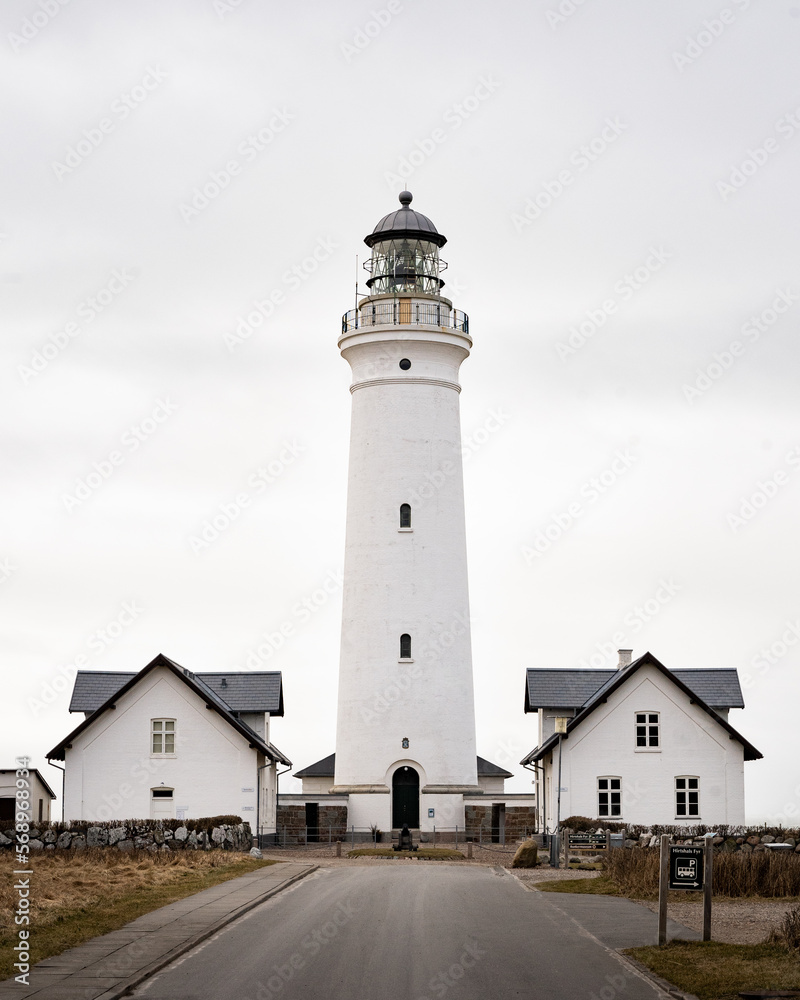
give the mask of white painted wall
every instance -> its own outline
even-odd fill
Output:
[[[259,756],[236,731],[166,667],[157,667],[117,701],[115,710],[108,710],[73,741],[66,753],[65,818],[91,820],[146,818],[151,815],[151,787],[174,787],[173,807],[187,807],[187,819],[235,813],[255,826]],[[176,752],[171,758],[151,754],[151,720],[155,718],[175,718]],[[262,811],[271,833],[274,829],[274,764],[260,773],[266,799]]]
[[[739,825],[744,823],[744,801],[743,748],[721,725],[688,699],[670,680],[652,666],[645,665],[591,714],[584,723],[563,742],[562,783],[561,818],[577,814],[594,818],[598,816],[597,777],[618,775],[622,780],[622,820],[632,824]],[[700,777],[700,817],[676,817],[674,779],[682,775]],[[662,744],[658,751],[635,749],[635,714],[639,712],[659,712]],[[547,821],[549,830],[555,827],[558,749],[547,759]]]
[[[421,763],[431,784],[477,786],[474,712],[458,394],[458,368],[469,352],[471,340],[460,333],[419,326],[392,327],[349,332],[340,339],[341,352],[353,369],[352,414],[337,732],[335,788],[382,783],[388,769],[403,751],[402,739],[410,739],[407,755]],[[367,797],[364,802],[350,796],[356,824],[388,820],[388,806],[378,805],[381,796]],[[399,662],[399,636],[406,631],[412,638],[412,662]],[[412,505],[412,531],[399,530],[399,508],[404,501]],[[397,362],[406,356],[413,364],[407,372]]]

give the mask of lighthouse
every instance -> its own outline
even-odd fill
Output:
[[[367,294],[343,318],[338,345],[351,370],[352,405],[335,764],[332,794],[348,796],[348,824],[360,828],[376,825],[383,830],[465,826],[464,795],[482,794],[477,768],[459,404],[461,365],[472,349],[468,318],[442,294],[445,264],[439,253],[447,241],[430,219],[411,207],[412,195],[406,190],[399,195],[400,208],[383,217],[364,241],[369,248]]]

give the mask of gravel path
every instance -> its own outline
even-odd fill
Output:
[[[771,930],[779,924],[787,911],[798,905],[797,901],[773,900],[753,900],[743,898],[739,899],[714,899],[712,903],[712,940],[737,944],[755,944],[763,942]],[[694,930],[703,931],[703,910],[701,902],[670,903],[668,910],[669,917]],[[659,908],[656,901],[640,901],[642,905],[654,912]]]

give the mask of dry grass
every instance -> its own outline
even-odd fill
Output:
[[[792,854],[766,852],[732,853],[715,852],[713,863],[713,895],[733,898],[757,896],[765,898],[792,898],[800,896],[800,856]],[[658,895],[660,853],[658,848],[613,849],[603,863],[607,876],[619,885],[623,893],[634,898],[653,898]]]
[[[49,852],[33,855],[31,866],[30,899],[32,958],[35,962],[120,927],[145,913],[226,880],[276,862],[253,859],[247,855],[219,851],[174,853],[137,851],[129,854],[107,849],[89,849],[78,852]],[[18,867],[12,854],[4,853],[0,858],[0,979],[13,975],[11,947],[16,940],[14,917],[17,899],[13,870]]]
[[[620,896],[621,892],[617,884],[606,877],[569,880],[556,880],[536,883],[536,888],[541,891],[550,892],[588,894],[598,894]]]
[[[800,906],[795,906],[785,914],[780,924],[770,934],[767,942],[781,944],[790,950],[800,952]]]
[[[790,990],[800,987],[800,955],[775,944],[745,945],[724,944],[716,942],[696,942],[674,941],[661,948],[653,946],[626,950],[628,954],[671,983],[703,1000],[737,1000],[740,991],[764,989],[773,990]]]

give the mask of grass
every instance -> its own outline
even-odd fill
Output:
[[[93,937],[111,932],[143,914],[227,880],[279,862],[261,860],[220,851],[167,853],[133,852],[129,854],[103,849],[88,849],[78,852],[51,852],[33,856],[31,867],[31,921],[29,926],[32,964],[81,944]],[[5,852],[0,862],[0,980],[14,975],[12,949],[17,940],[14,912],[17,896],[14,887],[14,858]]]
[[[464,858],[463,853],[452,849],[442,848],[420,848],[414,852],[405,851],[397,852],[390,848],[361,848],[350,851],[347,856],[348,858],[367,857],[398,858],[455,860]]]
[[[778,944],[736,945],[713,942],[694,942],[674,941],[661,948],[654,946],[628,949],[626,953],[680,989],[694,994],[701,1000],[737,1000],[740,991],[761,989],[784,990],[800,988],[800,953],[790,951]]]
[[[590,879],[557,880],[545,882],[535,883],[535,888],[542,891],[549,892],[588,894],[599,894],[617,896],[622,895],[619,888],[613,881],[603,876]]]

